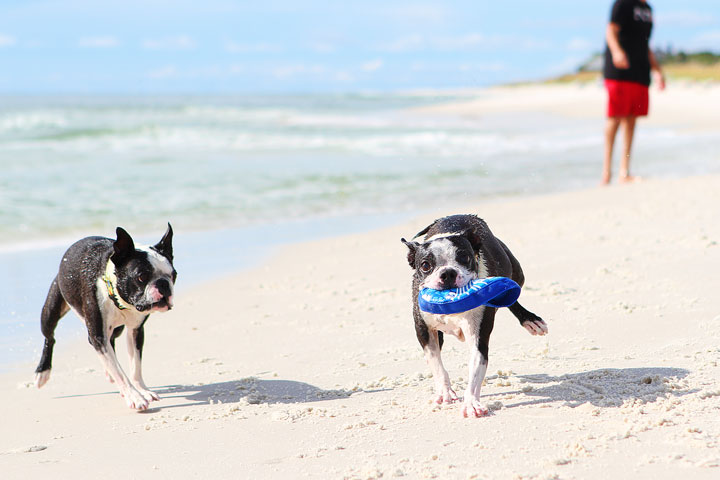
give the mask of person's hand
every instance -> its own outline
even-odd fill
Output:
[[[625,53],[621,48],[611,53],[613,64],[616,68],[621,69],[628,69],[630,66],[628,59]]]
[[[653,73],[655,77],[655,80],[657,83],[659,90],[662,91],[666,88],[665,78],[662,72],[658,70],[654,70]]]

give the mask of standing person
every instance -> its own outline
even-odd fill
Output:
[[[649,45],[649,40],[653,24],[651,6],[644,0],[615,0],[612,7],[610,21],[606,29],[606,47],[603,73],[608,96],[607,120],[605,130],[605,145],[602,184],[607,185],[611,181],[613,147],[617,130],[622,126],[624,141],[624,148],[619,171],[619,181],[626,183],[640,180],[630,174],[630,156],[636,120],[638,116],[646,116],[648,112],[648,90],[651,70],[655,75],[661,91],[665,88],[665,81],[660,67]]]

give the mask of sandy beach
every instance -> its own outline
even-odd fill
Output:
[[[0,2],[0,436],[0,480],[424,480],[720,480],[720,1],[497,2],[436,1],[304,2],[291,1],[113,2],[27,0]],[[432,341],[427,360],[417,337],[408,243],[438,219],[462,213],[480,216],[523,267],[519,304],[497,309],[485,367],[489,319],[433,317],[443,325],[442,370]],[[481,285],[519,290],[506,279],[471,284],[476,256],[478,275],[520,277],[494,243],[480,235],[487,254],[472,252],[456,238],[413,248],[437,254],[430,272],[419,254],[417,265],[430,279],[422,286]],[[630,112],[645,111],[644,89],[618,82],[612,110],[631,117],[608,119],[608,92],[603,75],[645,84],[650,63],[649,114],[635,121]],[[89,329],[73,310],[55,322],[65,306],[60,296],[88,317]],[[456,248],[457,272],[438,269]]]
[[[505,309],[499,312],[491,342],[489,371],[483,394],[492,414],[480,419],[462,419],[459,404],[436,406],[430,402],[433,383],[412,328],[409,269],[400,237],[411,235],[447,211],[432,212],[390,228],[298,244],[280,249],[259,267],[208,283],[179,298],[173,312],[152,317],[146,326],[145,379],[163,398],[143,414],[129,410],[104,375],[94,352],[85,342],[57,343],[51,381],[40,391],[31,386],[33,363],[1,376],[4,416],[0,447],[0,467],[4,478],[77,478],[92,470],[106,478],[473,478],[486,479],[716,478],[720,467],[720,366],[720,320],[715,269],[720,262],[719,175],[678,179],[656,179],[639,184],[459,206],[456,211],[479,213],[520,259],[528,279],[520,300],[549,322],[550,335],[532,338]],[[444,360],[457,391],[463,391],[468,346],[450,338],[444,349]],[[126,365],[124,342],[119,342],[119,358]],[[79,322],[70,315],[62,322]]]
[[[606,104],[606,92],[600,80],[596,82],[561,84],[536,84],[517,86],[503,86],[484,89],[476,100],[430,106],[417,109],[419,113],[472,117],[491,113],[514,112],[543,112],[571,118],[597,118],[605,114]],[[641,130],[643,126],[658,127],[672,126],[677,129],[686,130],[716,132],[720,127],[720,112],[711,106],[720,104],[720,85],[712,82],[692,82],[679,80],[669,82],[666,91],[661,91],[652,85],[650,89],[650,111],[648,117],[640,119],[638,125]]]

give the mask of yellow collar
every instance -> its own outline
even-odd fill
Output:
[[[105,284],[108,295],[119,310],[133,309],[133,306],[124,301],[117,292],[117,277],[115,273],[115,266],[112,260],[108,260],[105,271],[102,279]]]

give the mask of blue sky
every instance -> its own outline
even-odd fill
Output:
[[[93,0],[0,0],[0,93],[176,93],[352,91],[471,87],[546,77],[572,70],[592,53],[601,49],[611,0],[417,1],[333,1],[127,0],[122,2]],[[720,50],[720,0],[654,0],[655,24],[653,46]]]

